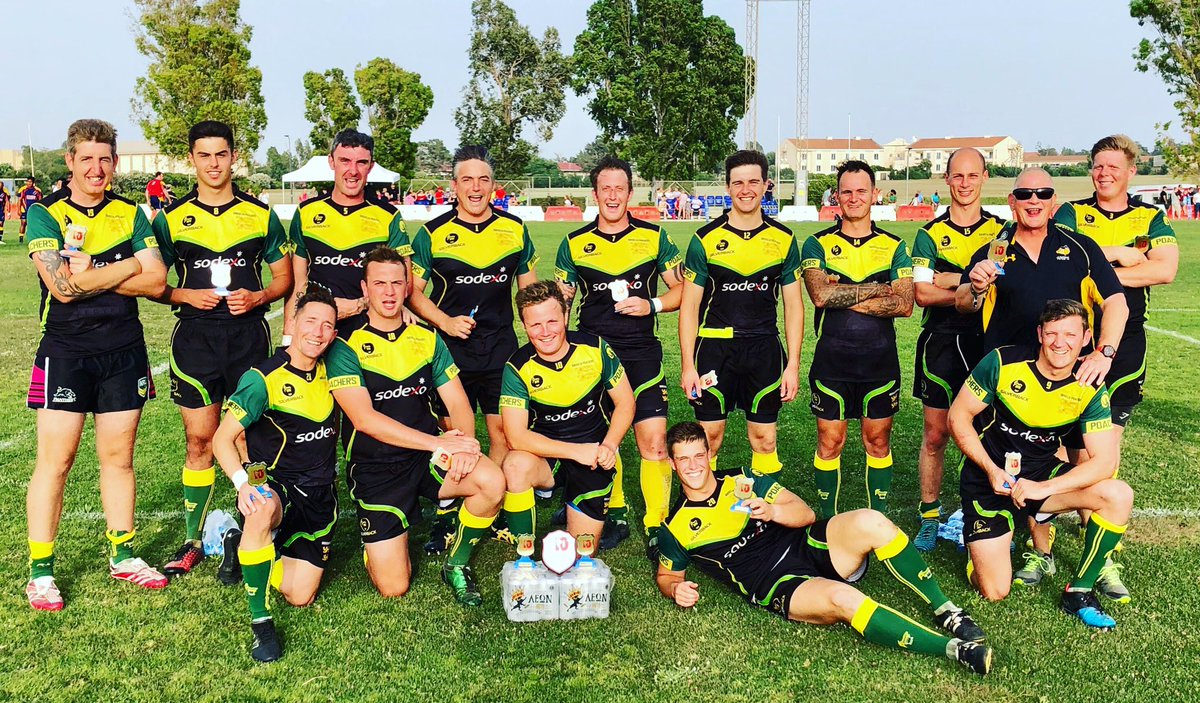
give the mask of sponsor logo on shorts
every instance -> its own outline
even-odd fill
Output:
[[[991,527],[987,525],[984,520],[976,520],[972,527],[972,535],[984,534],[991,532]]]
[[[511,279],[506,272],[506,267],[501,267],[499,273],[480,273],[473,275],[460,275],[455,278],[455,283],[465,285],[484,285],[505,284]]]
[[[52,397],[52,402],[57,403],[74,403],[77,401],[77,397],[74,391],[69,388],[59,386]]]
[[[308,432],[296,435],[296,443],[302,443],[322,440],[330,437],[337,433],[330,427],[322,427],[322,428]]]
[[[144,376],[138,380],[138,393],[140,397],[146,397],[148,392],[148,378]]]
[[[377,531],[373,529],[369,519],[364,517],[359,520],[360,533],[363,537],[375,535]]]

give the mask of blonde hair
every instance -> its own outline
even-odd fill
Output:
[[[1128,136],[1121,134],[1116,134],[1105,137],[1096,142],[1091,149],[1090,157],[1093,162],[1098,154],[1107,151],[1120,151],[1125,155],[1129,164],[1134,164],[1140,154],[1140,150],[1137,144]]]
[[[66,150],[73,155],[78,144],[86,142],[104,143],[110,145],[113,155],[116,156],[116,141],[117,133],[113,125],[108,122],[97,119],[80,119],[72,123],[68,128]]]

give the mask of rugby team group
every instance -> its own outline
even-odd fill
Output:
[[[1114,628],[1097,595],[1128,601],[1115,555],[1132,512],[1133,491],[1117,477],[1122,430],[1142,395],[1148,289],[1172,281],[1178,262],[1175,234],[1158,209],[1128,198],[1137,146],[1120,134],[1099,140],[1092,151],[1093,197],[1059,205],[1048,173],[1024,170],[1010,191],[1008,223],[981,209],[986,159],[972,148],[955,151],[946,167],[951,207],[919,230],[913,248],[870,220],[877,187],[869,164],[847,160],[837,169],[838,221],[804,240],[762,212],[768,162],[758,151],[737,151],[724,164],[731,209],[700,227],[682,254],[661,226],[629,216],[633,176],[629,163],[607,156],[590,173],[599,216],[562,239],[552,280],[537,280],[535,247],[522,220],[492,206],[493,172],[486,149],[464,145],[453,158],[454,209],[409,233],[395,208],[364,197],[375,144],[366,133],[342,130],[330,145],[333,190],[300,206],[286,231],[274,211],[233,186],[234,134],[223,122],[198,122],[188,134],[197,187],[152,216],[109,190],[117,158],[115,130],[107,122],[85,118],[67,129],[68,186],[27,208],[28,249],[40,279],[42,332],[31,375],[27,406],[37,409],[38,460],[28,487],[29,605],[59,611],[64,601],[54,581],[54,548],[65,488],[88,414],[93,414],[111,577],[153,590],[191,571],[205,558],[200,539],[218,467],[234,485],[243,524],[226,532],[218,578],[245,587],[256,661],[283,655],[270,604],[272,587],[294,606],[313,602],[329,559],[340,472],[355,503],[366,571],[381,596],[404,596],[413,577],[408,535],[422,496],[434,503],[427,554],[446,554],[440,577],[466,607],[483,603],[470,563],[477,543],[535,533],[536,504],[560,491],[563,507],[552,520],[611,549],[630,535],[619,447],[631,426],[638,451],[646,547],[661,594],[687,609],[700,597],[686,570],[690,564],[786,619],[817,624],[844,622],[873,643],[951,658],[980,675],[989,672],[994,654],[978,624],[947,597],[921,555],[937,546],[944,450],[952,436],[963,456],[960,483],[969,582],[989,601],[1055,573],[1053,515],[1079,511],[1084,553],[1061,598],[1061,610],[1088,627]],[[171,304],[178,319],[170,340],[170,390],[186,435],[183,544],[159,571],[134,554],[134,444],[143,404],[156,395],[136,300]],[[919,460],[921,503],[912,540],[887,517],[893,469],[890,436],[902,389],[893,318],[911,316],[915,302],[924,308],[911,392],[924,404],[924,435]],[[813,303],[816,346],[808,379],[817,437],[813,464],[817,509],[778,483],[777,419],[799,390],[805,291]],[[872,554],[928,607],[932,628],[875,601],[855,587]],[[841,456],[850,420],[858,420],[867,464],[859,471],[869,508],[838,512],[844,491]],[[679,340],[682,388],[696,419],[669,427],[662,339]],[[726,456],[718,469],[727,415],[738,408],[745,413],[751,461]],[[1010,552],[1016,527],[1030,531],[1024,566],[1014,573]],[[274,346],[265,313],[278,300],[284,308],[281,344]],[[657,325],[657,315],[678,310],[678,332]],[[476,411],[484,415],[487,451],[476,436]],[[520,347],[514,328],[514,308],[530,342]],[[673,474],[682,494],[671,501]]]

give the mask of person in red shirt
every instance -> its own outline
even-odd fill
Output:
[[[154,176],[147,184],[145,190],[147,203],[151,210],[151,220],[163,206],[165,203],[166,195],[162,178],[162,171],[157,171]]]
[[[435,193],[435,203],[438,205],[443,205],[445,202],[445,194],[444,189],[440,186],[438,186]]]

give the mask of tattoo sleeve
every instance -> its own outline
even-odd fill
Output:
[[[38,260],[44,265],[49,276],[51,285],[61,296],[74,299],[85,299],[100,294],[102,290],[93,291],[84,289],[71,280],[66,262],[58,252],[53,250],[45,250],[37,253]]]

